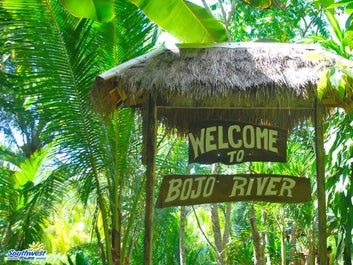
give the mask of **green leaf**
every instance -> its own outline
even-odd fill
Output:
[[[272,0],[241,0],[247,4],[251,5],[253,7],[257,8],[266,9],[270,7],[271,7],[272,3]],[[277,2],[276,6],[278,4]]]
[[[346,91],[346,78],[343,76],[342,76],[338,84],[337,89],[338,92],[338,96],[343,99],[345,97]]]
[[[319,5],[327,9],[333,4],[334,4],[334,0],[321,0],[317,2],[319,3]]]
[[[336,90],[338,95],[340,98],[344,98],[344,97],[346,93],[346,81],[344,73],[342,72],[340,68],[336,67],[332,67],[330,73],[330,77],[329,77],[332,87]]]
[[[347,41],[347,45],[352,51],[353,49],[353,26],[351,26],[346,32],[345,37],[346,43]]]
[[[348,70],[345,69],[341,67],[339,69],[345,74],[349,77],[353,79],[353,73]]]
[[[69,265],[74,265],[73,261],[72,260],[68,254],[67,256],[67,260],[68,258]]]
[[[341,29],[338,22],[333,13],[326,11],[325,13],[330,25],[332,28],[336,37],[339,41],[341,43],[342,43],[344,38],[344,34]]]
[[[185,43],[205,43],[224,42],[228,40],[226,31],[223,25],[217,20],[205,9],[195,4],[181,0],[131,0],[129,1],[139,7],[144,14],[161,27],[181,41]]]
[[[351,1],[346,7],[346,13],[348,14],[352,14],[353,12],[353,1]]]
[[[114,11],[113,2],[109,0],[60,0],[60,1],[67,11],[68,11],[73,15],[77,17],[88,18],[101,22],[108,22],[112,20],[114,16]]]
[[[344,0],[334,3],[333,4],[333,0],[332,2],[331,0],[327,2],[325,1],[322,3],[327,3],[326,4],[326,5],[324,4],[324,6],[326,9],[330,9],[338,7],[344,6],[352,2],[353,2],[352,0]],[[329,3],[331,4],[327,5]]]
[[[85,259],[83,254],[84,253],[81,252],[77,253],[75,257],[76,263],[76,265],[87,265],[88,263]]]
[[[317,96],[319,100],[321,100],[326,92],[327,88],[329,85],[329,69],[327,69],[322,75],[319,81],[317,88]]]

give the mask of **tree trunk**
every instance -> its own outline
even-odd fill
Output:
[[[315,113],[314,117],[315,127],[315,142],[316,164],[316,176],[317,192],[318,214],[318,257],[320,260],[320,265],[327,265],[327,231],[326,224],[327,220],[326,213],[326,203],[325,180],[325,164],[324,137],[323,119],[324,115],[323,107],[317,98],[315,101]]]
[[[121,217],[122,219],[121,210],[121,203],[122,187],[121,180],[118,175],[112,177],[110,194],[111,210],[112,215],[111,216],[111,234],[112,246],[111,250],[112,254],[112,260],[113,264],[122,264],[121,249]]]
[[[281,236],[280,240],[281,244],[281,265],[286,265],[286,259],[285,242],[285,235],[284,230],[282,224],[281,227]]]
[[[143,162],[146,166],[146,186],[145,216],[144,255],[144,265],[152,265],[153,243],[153,226],[154,204],[155,174],[156,176],[156,152],[157,146],[156,142],[157,130],[157,111],[155,98],[151,95],[149,95],[144,99],[146,105],[143,111],[143,135],[144,133],[143,142],[144,147],[143,154]]]
[[[262,232],[262,239],[263,245],[262,249],[263,253],[265,253],[266,248],[270,245],[270,241],[268,232],[267,230]],[[270,254],[266,255],[264,254],[264,263],[267,264],[271,264]],[[262,214],[262,220],[261,220],[264,225],[266,223],[267,215],[265,211],[263,209]]]
[[[111,250],[112,254],[112,258],[113,264],[121,264],[121,238],[121,214],[119,210],[115,211],[111,211],[114,213],[112,217],[112,228],[111,232],[112,242],[112,248]]]
[[[293,225],[290,231],[290,256],[292,260],[291,264],[296,265],[300,265],[300,261],[298,255],[297,256],[296,245],[297,241],[296,232],[296,228],[294,224]]]
[[[352,225],[353,219],[352,221],[353,211],[352,199],[353,193],[353,162],[351,165],[351,171],[349,183],[349,187],[347,190],[346,200],[347,206],[347,215],[346,213],[347,218],[346,223],[344,227],[345,231],[345,243],[343,256],[344,260],[344,265],[352,265],[351,255],[352,243]]]
[[[101,238],[99,230],[97,225],[96,223],[94,227],[97,238],[99,250],[100,252],[102,263],[103,265],[107,265],[107,258],[106,258],[104,246]]]
[[[231,203],[229,202],[226,203],[225,220],[225,224],[223,238],[223,247],[226,247],[227,243],[228,245],[230,235],[231,217]]]
[[[186,210],[185,206],[181,206],[180,209],[180,236],[179,251],[180,261],[180,265],[186,265],[185,246],[185,224],[186,214]]]
[[[285,221],[284,220],[284,210],[281,206],[279,209],[279,218],[278,223],[280,231],[280,235],[281,251],[281,265],[286,265],[286,250],[285,241],[286,235],[284,225]]]
[[[211,204],[211,212],[212,226],[216,248],[217,256],[218,260],[218,264],[221,265],[224,263],[222,254],[223,250],[223,243],[222,236],[221,232],[219,219],[218,212],[218,205],[216,204]]]
[[[219,265],[220,265],[224,264],[224,260],[222,255],[223,251],[223,241],[221,231],[219,218],[218,211],[218,205],[214,203],[215,204],[211,204],[211,212],[212,226],[214,237],[218,262]],[[218,171],[218,165],[213,163],[212,168],[212,174],[216,174]]]
[[[307,262],[306,265],[315,265],[315,253],[314,236],[314,231],[315,230],[311,229],[309,231],[309,237],[308,235],[309,240],[308,245],[309,249],[309,254],[307,258]],[[314,224],[313,225],[314,227]]]
[[[251,205],[250,210],[250,222],[252,231],[252,235],[254,247],[254,265],[264,265],[264,254],[262,250],[262,246],[261,241],[260,234],[257,227],[255,214],[255,210],[253,205]]]

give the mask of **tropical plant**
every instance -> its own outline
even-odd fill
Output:
[[[344,26],[340,25],[339,21],[335,15],[335,9],[332,8],[336,5],[330,5],[325,11],[325,16],[328,22],[330,33],[328,36],[322,36],[318,35],[312,36],[303,41],[307,43],[318,43],[326,49],[337,54],[343,58],[348,59],[353,59],[353,40],[352,36],[353,30],[353,26],[351,23],[351,19],[352,15],[349,16],[346,21]],[[337,95],[339,101],[351,98],[353,87],[353,74],[351,70],[352,62],[347,60],[340,60],[332,67],[324,72],[317,87],[317,95],[320,100],[324,97],[326,93],[333,93]]]
[[[138,112],[126,109],[119,110],[106,117],[100,117],[92,111],[89,92],[94,79],[103,71],[149,50],[153,45],[158,31],[142,13],[155,15],[166,21],[165,10],[158,15],[158,5],[167,6],[167,1],[133,1],[141,10],[127,0],[111,1],[97,0],[88,2],[112,5],[106,13],[97,13],[95,8],[89,16],[96,20],[74,17],[56,0],[3,0],[0,4],[0,56],[0,94],[0,129],[11,146],[1,147],[0,156],[0,195],[3,200],[0,206],[0,233],[2,240],[0,252],[6,253],[9,247],[24,248],[34,241],[49,241],[43,234],[43,227],[53,228],[57,216],[52,213],[63,205],[61,200],[75,200],[82,200],[75,207],[83,205],[91,216],[91,233],[86,237],[101,255],[102,264],[141,264],[143,260],[142,200],[144,196],[144,169],[140,164],[141,130]],[[269,37],[283,41],[292,41],[301,30],[304,36],[311,32],[327,33],[322,27],[321,9],[315,10],[310,3],[301,2],[286,9],[259,11],[235,1],[228,2],[241,10],[225,17],[229,23],[227,27],[236,41]],[[296,238],[304,250],[316,240],[312,236],[314,208],[312,204],[301,207],[284,207],[283,216],[279,215],[278,207],[260,204],[255,206],[255,214],[261,235],[267,236],[265,252],[274,263],[280,261],[280,249],[289,258],[293,258],[288,241],[281,244],[279,239],[284,230],[293,225],[296,232],[305,235]],[[330,154],[342,151],[342,155],[334,156],[332,174],[328,182],[329,197],[336,219],[331,223],[340,226],[341,237],[337,237],[338,253],[343,253],[348,261],[351,210],[348,198],[351,187],[351,174],[345,163],[351,156],[350,149],[342,149],[342,143],[351,137],[351,118],[347,117],[342,123],[333,121],[345,134],[336,138]],[[188,264],[217,264],[217,257],[213,247],[211,220],[208,207],[201,206],[192,211],[186,207],[185,228],[185,259]],[[162,264],[179,263],[179,214],[176,209],[156,210],[154,259]],[[232,210],[231,242],[225,248],[226,262],[246,264],[251,262],[254,247],[250,243],[249,209],[245,203],[235,203]],[[187,166],[185,142],[164,137],[166,132],[160,131],[157,175],[161,176],[173,173],[210,173],[210,168],[199,165]],[[308,152],[299,152],[296,148],[291,149],[292,158],[287,168],[279,164],[253,165],[255,170],[305,175],[313,169],[311,138],[303,135]],[[81,248],[72,246],[68,263],[83,262],[92,246],[84,243]],[[208,19],[203,10],[183,1],[174,1],[183,7],[183,18],[195,12]],[[215,37],[212,41],[226,40],[223,29],[206,35]],[[184,28],[180,34],[193,35],[197,41],[203,36],[200,28],[196,30],[197,34]],[[236,167],[222,167],[221,172],[248,171],[240,165]],[[223,229],[226,206],[219,205],[220,225]],[[219,22],[197,19],[206,25],[219,29]],[[304,28],[297,26],[306,19],[309,19]],[[342,190],[335,190],[336,184],[342,182]],[[276,18],[281,13],[284,17],[287,11],[287,20]],[[272,221],[283,218],[277,227]],[[256,21],[261,12],[265,14],[263,19]],[[170,26],[177,28],[180,24],[172,22]],[[75,239],[78,245],[83,242]],[[348,8],[351,2],[345,2]],[[142,8],[148,2],[148,8]],[[190,20],[184,20],[188,26]]]
[[[345,114],[342,110],[336,110],[330,119],[331,127],[328,133],[328,142],[330,145],[328,151],[328,163],[333,166],[327,169],[328,177],[326,185],[329,209],[330,209],[336,218],[329,224],[330,232],[335,238],[337,249],[335,253],[335,259],[339,261],[342,257],[345,265],[351,264],[352,250],[352,227],[353,217],[352,190],[353,173],[352,160],[353,155],[352,136],[352,113]]]
[[[173,0],[166,2],[162,0],[128,0],[135,5],[155,23],[166,30],[184,43],[205,43],[222,42],[227,41],[227,36],[224,28],[220,22],[218,21],[210,14],[206,10],[191,2],[182,0]],[[113,19],[114,15],[113,11],[114,9],[113,5],[110,1],[102,0],[87,0],[83,1],[61,0],[66,9],[77,17],[82,17],[91,18],[100,21],[109,21]]]
[[[345,264],[351,264],[352,242],[352,203],[350,199],[352,190],[352,173],[351,162],[352,154],[350,146],[351,134],[351,121],[352,121],[350,100],[352,96],[353,82],[353,74],[351,70],[352,63],[353,47],[352,34],[353,30],[352,17],[352,1],[339,1],[339,2],[328,5],[325,13],[331,29],[331,36],[328,40],[316,35],[311,39],[316,41],[329,51],[334,52],[344,58],[350,60],[342,60],[330,69],[325,72],[321,78],[317,90],[318,99],[323,99],[326,93],[335,94],[338,102],[343,102],[342,106],[346,112],[337,109],[330,114],[328,121],[330,125],[327,135],[328,150],[327,153],[328,164],[333,165],[326,169],[327,178],[326,188],[328,196],[328,203],[330,212],[334,214],[335,220],[331,219],[328,226],[335,239],[337,248],[335,254],[335,260],[339,260],[342,256]],[[346,12],[346,20],[343,26],[340,24],[336,16],[337,12],[342,12]],[[338,228],[338,233],[334,231]]]
[[[116,64],[149,50],[153,44],[152,40],[154,28],[146,17],[133,5],[125,1],[116,1],[114,5],[115,17],[110,23],[98,23],[88,19],[75,18],[70,14],[56,1],[23,0],[19,1],[6,0],[1,2],[2,21],[1,26],[1,55],[7,58],[3,66],[6,83],[2,84],[1,91],[4,96],[9,88],[22,98],[30,98],[26,105],[35,115],[26,118],[35,124],[43,124],[53,137],[45,140],[52,141],[58,163],[53,169],[64,179],[48,184],[48,178],[42,178],[33,186],[27,187],[24,192],[32,191],[35,199],[31,201],[36,204],[25,204],[29,211],[23,211],[20,217],[25,223],[17,223],[19,229],[23,229],[27,234],[34,232],[26,228],[30,216],[36,217],[30,210],[40,206],[45,208],[38,209],[39,213],[52,211],[55,201],[46,196],[68,182],[76,186],[83,204],[90,200],[95,202],[96,206],[93,214],[93,230],[100,245],[103,264],[124,263],[128,261],[136,234],[139,219],[136,215],[142,192],[143,180],[141,167],[134,167],[132,162],[139,157],[129,157],[131,134],[135,131],[133,111],[123,110],[116,113],[105,122],[91,110],[89,92],[94,79],[100,73]],[[128,177],[135,174],[140,177],[130,181]],[[43,223],[32,220],[37,226]],[[102,229],[97,226],[101,219]],[[11,212],[2,212],[5,216]],[[4,132],[9,137],[8,130]],[[132,156],[137,152],[131,151]],[[48,199],[48,204],[43,203]],[[10,224],[12,229],[15,224]],[[6,96],[2,97],[6,101]]]
[[[258,6],[252,4],[248,5],[249,1],[226,0],[218,1],[208,1],[204,0],[204,5],[213,15],[223,22],[227,30],[230,41],[254,41],[277,42],[292,42],[309,35],[314,34],[319,34],[325,37],[328,33],[325,28],[325,24],[322,8],[317,8],[315,4],[311,1],[294,0],[289,3],[286,1],[272,1],[266,4],[265,1],[258,1],[258,3],[263,3]]]
[[[6,250],[13,249],[27,249],[31,243],[45,240],[45,235],[43,230],[48,219],[55,204],[65,191],[65,175],[52,164],[54,155],[52,145],[50,145],[41,151],[37,151],[30,158],[17,160],[18,156],[15,152],[12,154],[7,150],[2,153],[4,155],[0,160],[4,165],[0,170],[0,193],[2,200],[0,211],[0,219],[2,224],[0,230],[1,236],[1,252],[6,254]]]

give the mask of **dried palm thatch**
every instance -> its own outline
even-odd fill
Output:
[[[100,112],[108,112],[120,107],[137,107],[142,106],[144,96],[151,95],[155,97],[157,102],[159,119],[170,128],[176,128],[183,132],[192,124],[201,119],[213,119],[238,120],[259,124],[268,124],[289,129],[300,121],[312,116],[317,84],[323,72],[333,66],[340,58],[324,51],[317,46],[288,44],[262,43],[231,43],[210,46],[182,45],[176,50],[161,49],[128,62],[108,71],[97,77],[92,90],[92,95],[95,107]],[[331,100],[331,105],[338,105]]]

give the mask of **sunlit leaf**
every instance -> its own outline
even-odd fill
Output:
[[[353,1],[351,1],[346,7],[346,13],[348,14],[352,14],[353,12]]]
[[[327,9],[330,9],[338,7],[344,6],[348,4],[353,2],[352,0],[344,0],[334,3],[334,1],[330,0],[328,1],[324,1],[321,3],[325,3],[327,4],[323,6]],[[327,5],[328,4],[330,5]]]
[[[327,69],[322,75],[319,81],[317,88],[317,98],[321,100],[326,92],[327,88],[329,84],[329,69]]]
[[[113,2],[109,0],[60,0],[60,1],[67,11],[68,11],[73,15],[77,17],[88,18],[101,22],[108,22],[112,20],[114,16],[114,11]]]
[[[316,2],[321,6],[325,8],[327,8],[333,4],[334,4],[334,0],[321,0]]]
[[[346,77],[344,76],[343,75],[338,83],[337,88],[338,95],[340,98],[344,98],[346,93]]]
[[[345,39],[347,42],[348,47],[352,50],[353,50],[353,26],[352,26],[346,31],[345,38]]]
[[[343,68],[340,68],[341,71],[349,77],[353,79],[353,73]]]
[[[344,37],[344,35],[336,18],[335,15],[330,12],[325,12],[327,18],[331,26],[336,37],[340,43],[343,41]]]
[[[332,87],[333,88],[337,91],[337,93],[340,98],[344,98],[346,93],[346,76],[342,70],[341,72],[341,69],[337,67],[332,67],[329,74],[331,74],[330,75],[329,79]]]
[[[217,20],[205,9],[197,5],[187,1],[179,0],[129,0],[134,4],[141,9],[144,14],[161,27],[181,41],[185,43],[210,43],[227,41],[228,38],[224,26]]]
[[[332,67],[330,70],[329,74],[329,78],[330,82],[333,87],[337,87],[339,82],[342,77],[342,72],[337,69],[336,67]]]

